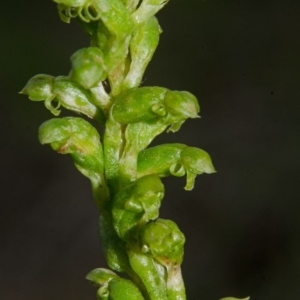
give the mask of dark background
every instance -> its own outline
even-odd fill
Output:
[[[203,148],[211,154],[218,174],[198,176],[194,191],[188,192],[183,191],[184,179],[171,178],[166,180],[166,196],[162,204],[161,216],[176,221],[186,236],[185,259],[182,267],[189,300],[215,300],[230,295],[241,297],[252,295],[251,300],[300,300],[300,206],[299,197],[300,137],[299,132],[300,6],[299,1],[235,0],[172,0],[158,16],[164,32],[157,52],[146,73],[144,85],[157,85],[179,90],[189,90],[199,98],[202,119],[188,121],[177,134],[163,134],[155,142],[180,142]],[[38,73],[65,75],[70,69],[69,58],[72,53],[88,44],[88,40],[76,24],[66,25],[59,21],[55,6],[51,1],[32,0],[28,1],[5,1],[0,14],[0,72],[1,102],[0,135],[1,141],[0,238],[0,300],[27,300],[95,299],[95,289],[83,279],[92,268],[106,266],[97,235],[98,214],[92,200],[89,182],[75,170],[69,157],[57,155],[48,147],[40,145],[37,138],[37,129],[42,122],[52,117],[41,103],[33,103],[17,93],[30,77]]]

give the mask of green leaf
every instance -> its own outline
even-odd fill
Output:
[[[107,75],[106,71],[106,67],[104,61],[104,56],[102,52],[99,48],[95,47],[90,47],[88,48],[84,48],[77,51],[71,56],[72,69],[70,74],[70,78],[77,82],[85,88],[89,89],[97,85],[101,81],[105,80]]]
[[[154,220],[158,217],[160,204],[164,194],[164,187],[160,179],[156,176],[151,175],[149,176],[141,177],[133,183],[122,190],[114,197],[112,207],[113,225],[119,237],[125,241],[130,241],[137,234],[137,230],[144,225],[150,220]]]

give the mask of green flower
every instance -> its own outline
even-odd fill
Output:
[[[143,87],[135,89],[129,91],[117,98],[112,108],[112,114],[114,119],[121,124],[126,124],[142,122],[146,122],[163,118],[167,122],[171,122],[173,123],[182,121],[188,118],[198,118],[198,114],[200,110],[197,100],[193,95],[187,92],[170,91],[164,88],[158,87]]]
[[[103,111],[95,105],[93,97],[90,91],[85,89],[78,83],[65,76],[54,77],[49,75],[41,74],[31,78],[20,93],[28,95],[29,99],[36,101],[44,101],[46,108],[50,110],[50,112],[56,116],[60,115],[60,106],[77,113],[81,113],[97,121],[101,124],[104,124],[105,118]],[[54,107],[53,102],[57,102]]]
[[[203,173],[211,174],[215,172],[211,159],[208,153],[201,149],[193,147],[189,147],[183,144],[166,144],[146,149],[139,153],[137,167],[138,177],[153,174],[163,177],[172,175],[178,177],[187,175],[187,182],[185,188],[187,190],[193,189],[196,176]]]
[[[185,237],[176,224],[170,220],[159,219],[159,210],[164,194],[164,187],[160,178],[168,176],[187,176],[186,190],[192,190],[196,175],[215,172],[209,155],[204,150],[182,144],[166,144],[146,149],[155,138],[165,131],[175,133],[188,118],[199,118],[200,107],[195,96],[187,91],[174,91],[161,87],[140,87],[145,70],[157,47],[162,30],[155,15],[170,0],[53,0],[57,3],[58,13],[63,21],[69,23],[71,19],[75,19],[88,35],[91,40],[90,46],[76,51],[71,57],[71,70],[68,76],[37,75],[31,78],[20,93],[25,94],[33,101],[43,101],[47,109],[56,116],[60,115],[61,107],[94,120],[103,125],[103,138],[101,142],[99,132],[88,122],[81,118],[70,117],[50,119],[41,125],[39,131],[39,139],[42,144],[48,144],[59,154],[69,154],[76,168],[90,180],[95,201],[100,213],[99,232],[102,249],[108,265],[113,271],[101,268],[94,269],[86,277],[91,283],[97,286],[97,300],[186,300],[184,283],[181,274],[181,264],[183,260]],[[127,274],[132,280],[120,278],[114,271]],[[239,300],[231,297],[222,300]]]
[[[179,229],[177,224],[170,220],[158,219],[153,222],[149,223],[141,230],[139,235],[143,253],[148,253],[152,256],[162,264],[166,266],[173,265],[179,265],[182,263],[183,255],[183,246],[185,242],[185,238],[183,234]]]
[[[53,150],[54,150],[61,154],[70,154],[75,166],[82,174],[90,179],[93,189],[95,198],[97,205],[101,208],[108,195],[108,192],[104,175],[104,171],[103,152],[99,134],[93,126],[83,119],[79,118],[65,117],[67,118],[57,118],[48,120],[41,125],[39,131],[39,139],[42,144],[50,144]]]
[[[157,176],[149,175],[150,176],[141,177],[133,183],[122,190],[114,197],[113,202],[112,209],[113,225],[119,237],[124,241],[128,241],[136,236],[138,228],[146,224],[149,220],[153,220],[158,217],[160,204],[164,194],[164,187],[160,180]]]

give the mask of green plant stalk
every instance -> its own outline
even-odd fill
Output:
[[[169,0],[54,0],[57,4],[58,12],[62,21],[68,23],[74,18],[91,38],[91,46],[75,52],[71,57],[71,70],[68,76],[55,76],[40,74],[32,77],[20,93],[28,95],[31,101],[43,101],[47,109],[56,116],[60,115],[61,107],[72,111],[94,120],[105,127],[102,140],[96,129],[87,121],[79,117],[53,118],[42,124],[39,130],[39,139],[42,144],[48,144],[60,154],[69,154],[78,170],[90,180],[96,205],[100,212],[99,233],[104,254],[108,265],[113,271],[102,268],[96,268],[85,277],[97,287],[97,300],[186,300],[184,284],[181,273],[181,267],[185,237],[176,224],[172,221],[159,218],[159,210],[164,194],[164,187],[160,178],[168,176],[187,176],[186,190],[193,190],[195,177],[203,173],[215,173],[209,154],[203,150],[181,144],[166,144],[151,148],[147,148],[155,137],[165,131],[176,132],[188,118],[197,118],[200,109],[196,96],[184,91],[173,91],[160,87],[140,87],[145,70],[155,51],[162,31],[155,15]],[[128,274],[131,280],[122,278],[115,272]],[[230,300],[235,298],[224,298]]]

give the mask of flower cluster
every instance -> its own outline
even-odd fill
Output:
[[[39,139],[42,144],[48,144],[58,153],[70,155],[77,169],[91,181],[94,199],[100,213],[99,232],[103,249],[108,265],[112,270],[97,268],[87,275],[87,279],[98,287],[97,295],[98,299],[123,300],[186,300],[185,291],[180,268],[183,258],[184,235],[173,221],[159,218],[159,210],[164,194],[164,186],[160,178],[168,176],[187,176],[186,190],[192,190],[196,175],[215,172],[209,155],[204,150],[180,144],[168,144],[147,148],[153,139],[164,131],[176,132],[188,118],[198,118],[200,107],[195,96],[185,91],[173,91],[160,87],[140,87],[144,72],[158,44],[161,29],[155,15],[169,0],[55,0],[61,19],[66,22],[76,19],[91,38],[91,46],[76,51],[71,57],[71,70],[67,76],[56,76],[40,74],[31,78],[20,93],[28,95],[31,101],[42,101],[52,114],[58,116],[62,107],[94,120],[104,127],[102,139],[94,127],[87,121],[79,117],[53,118],[42,124],[39,130]],[[127,273],[131,280],[122,278],[114,272]]]

